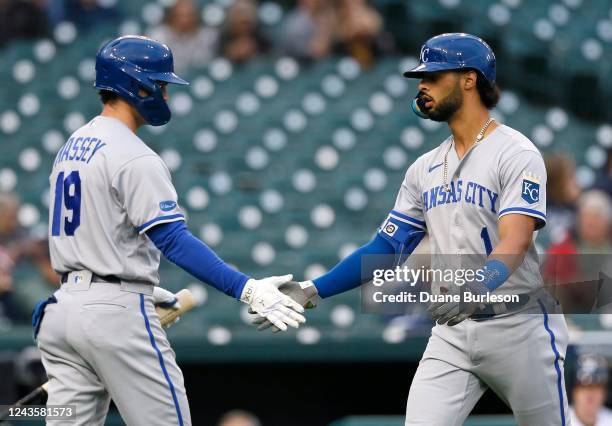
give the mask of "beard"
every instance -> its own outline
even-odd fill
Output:
[[[456,112],[461,108],[463,101],[462,93],[458,82],[451,93],[450,93],[444,98],[438,102],[436,108],[421,108],[422,112],[428,116],[432,120],[438,122],[448,122]],[[421,99],[423,94],[419,93],[419,98],[420,106],[425,104],[429,99],[425,100]]]

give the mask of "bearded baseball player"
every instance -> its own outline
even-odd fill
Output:
[[[202,281],[245,303],[282,329],[304,322],[303,308],[278,290],[278,286],[291,279],[291,275],[255,280],[231,268],[188,231],[168,169],[157,154],[134,133],[144,124],[159,126],[167,123],[172,115],[167,104],[167,84],[189,84],[173,72],[173,56],[167,45],[145,37],[125,36],[107,43],[97,54],[95,87],[99,89],[103,107],[102,113],[72,134],[57,154],[50,177],[51,189],[49,240],[53,269],[62,276],[60,289],[46,301],[39,303],[33,316],[33,323],[44,366],[49,378],[48,405],[75,405],[78,418],[69,425],[104,425],[111,397],[127,425],[191,425],[190,413],[182,374],[155,309],[159,306],[179,308],[173,294],[159,286],[160,253]],[[62,423],[48,419],[48,425]]]
[[[485,304],[464,299],[437,299],[428,308],[436,323],[412,383],[407,401],[406,426],[445,426],[462,425],[480,397],[488,387],[510,406],[520,426],[564,426],[569,424],[563,373],[568,334],[563,315],[557,314],[559,306],[543,289],[534,242],[535,233],[546,221],[546,172],[541,155],[531,141],[519,132],[494,120],[489,113],[500,97],[496,82],[496,61],[492,49],[480,38],[464,33],[441,34],[428,40],[422,47],[418,66],[406,72],[404,77],[421,79],[412,107],[419,117],[449,124],[451,135],[436,148],[420,157],[409,167],[393,208],[373,240],[342,261],[326,274],[312,281],[286,284],[280,289],[307,307],[315,307],[319,300],[356,287],[371,279],[374,269],[387,268],[413,251],[425,233],[429,234],[432,267],[473,262],[474,255],[481,259],[476,279],[461,285],[459,294],[487,300],[493,295],[515,295],[516,301]],[[364,255],[387,254],[377,265],[363,264]],[[256,321],[262,329],[272,325],[261,318]]]

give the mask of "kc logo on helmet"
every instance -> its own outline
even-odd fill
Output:
[[[421,62],[428,62],[428,54],[430,49],[428,48],[423,48],[421,51],[421,59],[420,57]]]
[[[523,174],[521,193],[521,198],[528,203],[533,204],[538,202],[540,198],[540,182],[538,178],[534,175],[527,172]]]

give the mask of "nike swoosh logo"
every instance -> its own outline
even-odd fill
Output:
[[[436,169],[437,168],[443,165],[442,161],[441,163],[431,166],[430,166],[428,171],[429,173]]]

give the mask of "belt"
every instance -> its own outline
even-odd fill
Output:
[[[121,284],[121,279],[114,275],[101,276],[96,274],[92,274],[92,282],[101,282],[117,284]],[[69,273],[63,273],[61,277],[61,284],[63,284],[67,283]]]
[[[524,306],[531,301],[531,296],[528,294],[519,294],[519,302],[503,302],[492,304],[485,305],[482,309],[477,309],[471,317],[474,321],[479,321],[490,319],[494,317],[499,315],[513,312],[518,310]]]

